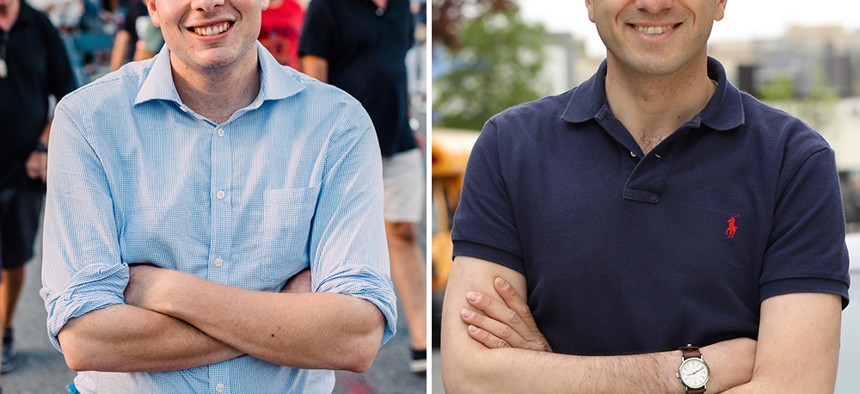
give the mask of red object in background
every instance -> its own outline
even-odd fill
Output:
[[[296,0],[271,0],[268,9],[263,10],[259,40],[273,55],[279,63],[301,70],[298,55],[298,46],[304,15],[304,9]]]

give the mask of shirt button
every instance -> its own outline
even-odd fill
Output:
[[[225,192],[223,190],[219,190],[218,192],[217,190],[216,196],[219,200],[224,198],[225,196]]]
[[[223,263],[223,260],[219,257],[214,260],[214,265],[218,267],[221,267]]]
[[[217,132],[218,137],[223,137],[225,133],[223,129],[224,128],[219,128],[218,127]]]
[[[636,153],[632,151],[629,152],[631,156],[635,158],[636,157],[637,157]]]
[[[187,113],[188,112],[188,108],[186,106],[182,105],[179,106],[180,110]]]
[[[223,392],[225,388],[224,384],[220,383],[219,382],[216,386],[216,391],[220,393],[221,392]]]

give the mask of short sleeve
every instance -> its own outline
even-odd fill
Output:
[[[760,285],[760,300],[787,293],[807,292],[832,293],[842,297],[844,308],[849,303],[848,290],[849,282],[847,249],[845,243],[845,223],[839,184],[833,151],[827,147],[810,154],[796,167],[787,161],[786,168],[797,170],[786,174],[774,214],[774,221],[763,263]]]
[[[494,122],[490,120],[485,125],[471,152],[465,175],[460,201],[456,212],[452,231],[453,251],[454,256],[469,256],[497,263],[524,274],[523,254],[515,216],[515,212],[506,183],[499,155],[500,134]]]
[[[329,2],[322,0],[312,0],[308,6],[299,40],[299,56],[311,55],[320,57],[325,59],[329,59],[331,55],[332,46],[330,33],[333,28],[333,20],[328,8],[330,7]]]

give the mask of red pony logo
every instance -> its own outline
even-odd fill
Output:
[[[740,215],[736,215],[731,217],[727,220],[728,225],[727,229],[725,233],[728,238],[733,238],[738,229],[738,228],[736,224],[736,218],[740,218]]]

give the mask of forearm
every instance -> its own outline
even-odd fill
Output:
[[[301,58],[302,68],[302,72],[323,82],[328,82],[328,64],[326,59],[312,55],[306,55]]]
[[[185,369],[219,362],[240,356],[241,352],[209,336],[192,326],[180,320],[155,312],[129,305],[120,304],[93,311],[69,321],[61,331],[58,336],[67,363],[71,369],[79,371],[90,370],[112,372],[149,372]]]
[[[729,391],[734,394],[759,393],[833,393],[837,374],[841,331],[841,298],[835,294],[817,293],[794,293],[771,297],[762,303],[761,319],[758,345],[754,370],[750,382]]]
[[[573,392],[582,393],[629,392],[634,387],[636,392],[671,393],[683,393],[685,389],[676,375],[682,359],[681,352],[677,350],[642,354],[603,356],[584,356],[566,355],[511,348],[489,349],[475,342],[456,349],[443,347],[443,374],[446,391],[450,393],[493,392]],[[748,373],[732,367],[731,347],[741,343],[722,343],[702,348],[702,352],[712,372],[707,391],[712,393],[720,392],[748,381]]]
[[[607,357],[592,357],[564,355],[511,348],[499,349],[462,349],[459,361],[452,361],[450,355],[444,354],[443,373],[446,393],[511,392],[555,393],[560,392],[592,393],[611,392],[627,392],[636,387],[636,392],[683,393],[683,387],[674,375],[680,360],[680,352],[673,352]]]
[[[128,48],[131,38],[129,33],[123,30],[119,30],[115,37],[110,59],[110,71],[114,71],[120,68],[124,63]]]
[[[50,131],[53,119],[51,116],[47,121],[40,136],[40,141],[41,141],[47,144],[50,138]]]
[[[154,309],[192,324],[205,333],[249,354],[272,363],[300,368],[363,371],[369,368],[380,346],[385,322],[380,310],[368,301],[345,295],[329,293],[313,293],[293,294],[258,292],[219,284],[188,275],[184,276],[177,287],[171,291],[174,295],[154,304]]]

